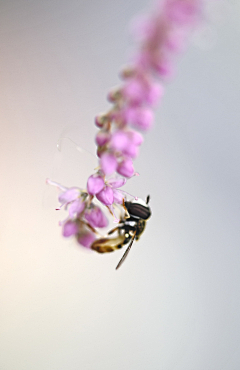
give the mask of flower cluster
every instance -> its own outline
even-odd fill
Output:
[[[58,186],[62,191],[59,197],[59,201],[68,211],[68,218],[62,222],[63,236],[67,237],[75,235],[78,242],[85,247],[90,247],[97,234],[95,228],[107,227],[107,219],[103,212],[94,202],[95,196],[114,216],[114,205],[124,206],[125,192],[120,189],[128,179],[137,174],[134,169],[133,161],[138,155],[140,146],[143,141],[142,133],[150,129],[154,119],[153,109],[163,96],[164,90],[163,82],[166,78],[171,76],[173,72],[173,56],[183,50],[190,30],[194,26],[200,15],[201,0],[164,0],[158,5],[154,14],[140,23],[136,28],[136,35],[140,43],[139,51],[133,60],[132,65],[124,69],[121,73],[122,83],[120,87],[109,92],[108,99],[112,105],[108,112],[98,115],[95,119],[95,123],[99,130],[96,136],[97,152],[99,159],[99,166],[97,172],[91,175],[87,181],[87,190],[83,191],[77,188],[67,189],[49,180],[48,183]]]
[[[97,233],[95,228],[105,228],[108,224],[108,220],[107,218],[100,208],[91,201],[92,200],[88,193],[76,187],[67,188],[47,178],[46,183],[55,186],[59,188],[61,192],[58,198],[60,204],[60,208],[58,210],[63,207],[68,211],[68,215],[65,220],[60,222],[60,224],[62,227],[62,235],[65,237],[75,236],[79,244],[85,247],[89,248],[93,242],[96,238]]]

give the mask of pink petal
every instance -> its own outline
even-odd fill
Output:
[[[120,163],[117,169],[117,171],[119,174],[128,178],[128,177],[132,177],[134,173],[134,170],[132,160],[130,158],[126,158]]]
[[[111,205],[113,202],[114,201],[113,196],[113,190],[108,186],[107,186],[97,194],[96,195],[97,199],[105,205]]]
[[[62,229],[62,233],[64,237],[69,237],[73,235],[77,234],[78,230],[78,227],[76,223],[70,220],[68,221],[64,224]]]
[[[59,202],[63,204],[71,202],[75,200],[79,197],[80,193],[80,189],[76,188],[70,188],[64,192],[60,194],[58,198]]]
[[[111,142],[110,144],[111,148],[112,148],[119,151],[123,151],[127,146],[129,142],[129,139],[127,133],[121,130],[116,130],[112,136]]]
[[[115,156],[113,154],[109,153],[105,153],[101,156],[100,160],[100,164],[101,168],[106,175],[109,175],[116,171],[117,165],[117,160]]]
[[[77,239],[78,243],[87,248],[90,248],[92,244],[96,238],[94,234],[93,233],[89,231],[84,231],[86,232],[81,233],[78,237]]]
[[[85,203],[79,198],[77,199],[72,203],[70,205],[68,209],[69,213],[69,215],[72,219],[75,215],[75,214],[79,215],[83,210],[85,207]]]
[[[85,217],[86,219],[92,227],[106,227],[108,224],[108,220],[105,215],[99,207],[95,206],[95,207],[91,209],[87,212],[85,213]]]
[[[114,178],[110,179],[107,181],[109,185],[113,188],[117,188],[121,187],[125,184],[127,180],[124,178],[120,178],[121,177],[117,178]]]
[[[101,176],[91,175],[88,179],[87,186],[87,190],[90,195],[94,195],[96,194],[103,189],[104,185],[104,181],[102,177]]]
[[[115,189],[113,189],[114,203],[121,204],[122,204],[124,198],[123,194],[119,191]]]

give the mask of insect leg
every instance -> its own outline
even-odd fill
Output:
[[[118,224],[120,225],[116,227],[108,232],[108,235],[110,235],[114,233],[115,231],[119,230],[119,227],[120,229],[123,225],[124,227],[124,224]]]
[[[87,225],[92,232],[101,237],[103,236],[96,230],[96,229],[91,226],[88,222],[84,221],[85,225]]]
[[[133,235],[130,243],[121,259],[116,267],[116,270],[119,269],[119,268],[125,260],[130,251],[131,248],[136,235],[136,229]]]

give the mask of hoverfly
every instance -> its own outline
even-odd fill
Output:
[[[146,225],[146,221],[151,217],[151,211],[148,205],[151,196],[147,196],[146,203],[140,200],[136,201],[126,201],[125,204],[126,212],[124,216],[120,221],[117,227],[109,231],[107,235],[110,235],[117,231],[119,235],[114,238],[106,236],[108,237],[96,239],[90,248],[100,253],[112,252],[113,251],[121,248],[125,245],[129,243],[127,248],[121,259],[116,267],[117,270],[122,264],[125,260],[130,250],[135,239],[138,240],[143,232]]]

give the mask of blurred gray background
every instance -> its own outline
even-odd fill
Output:
[[[121,66],[128,61],[134,48],[129,33],[129,22],[135,15],[150,9],[152,5],[143,0],[122,1],[50,0],[2,0],[0,4],[0,63],[1,181],[0,260],[1,298],[0,370],[147,370],[240,370],[240,284],[239,275],[240,253],[240,168],[240,104],[240,2],[208,2],[202,29],[193,35],[189,50],[178,60],[176,78],[167,86],[164,98],[157,112],[154,128],[146,137],[135,167],[141,176],[133,178],[125,189],[142,198],[150,194],[153,215],[141,240],[135,243],[125,264],[116,272],[115,267],[124,251],[106,255],[86,252],[73,242],[62,238],[58,221],[65,218],[65,211],[57,211],[57,191],[44,184],[47,176],[66,185],[85,187],[87,178],[96,166],[94,136],[97,131],[94,125],[94,116],[109,107],[105,97],[109,89],[119,83],[118,72]],[[55,147],[60,137],[69,137],[88,152],[78,150],[70,140],[62,140],[61,152]]]

